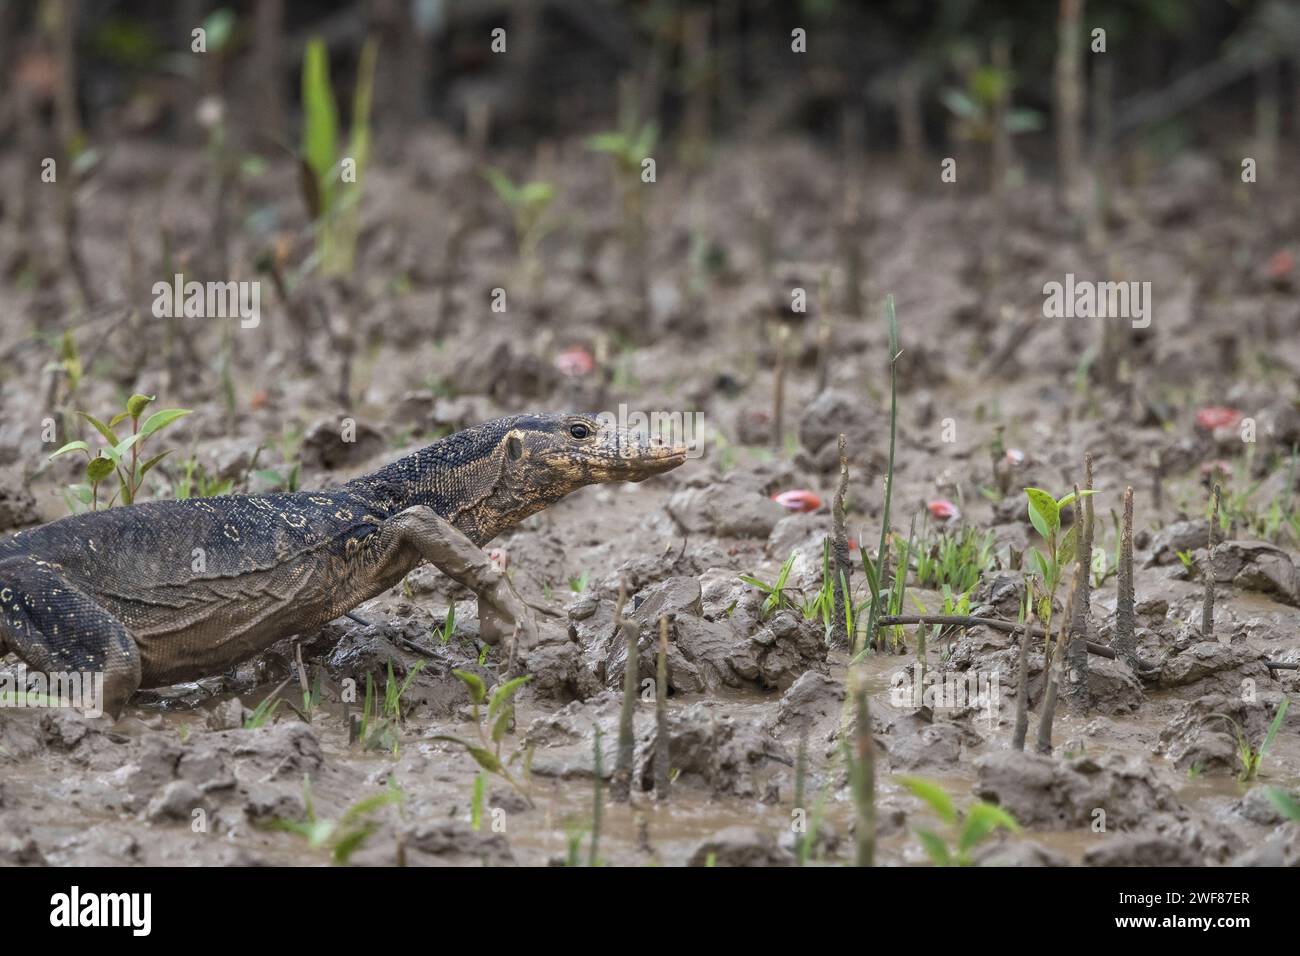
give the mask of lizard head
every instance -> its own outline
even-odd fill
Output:
[[[676,468],[687,459],[688,448],[642,430],[622,426],[609,415],[567,414],[521,417],[503,439],[507,468],[536,488],[553,489],[563,495],[589,484],[618,481],[638,481]]]

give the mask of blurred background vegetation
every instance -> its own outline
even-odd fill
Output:
[[[0,5],[0,61],[6,71],[0,101],[0,143],[14,141],[20,123],[59,124],[59,96],[75,98],[76,111],[62,119],[64,136],[138,134],[175,139],[193,135],[201,98],[217,94],[242,122],[229,124],[230,134],[251,139],[240,148],[271,149],[299,107],[301,66],[314,37],[326,44],[337,91],[352,91],[366,39],[377,42],[375,133],[378,150],[423,118],[499,143],[602,130],[620,110],[656,120],[667,135],[699,146],[716,136],[761,137],[777,131],[805,131],[850,150],[882,150],[909,143],[939,148],[953,138],[988,136],[990,110],[1004,88],[1011,92],[1010,122],[1019,148],[1048,157],[1060,18],[1070,6],[1080,7],[1087,82],[1107,83],[1116,137],[1142,132],[1174,148],[1221,130],[1222,123],[1273,123],[1300,89],[1300,5],[1289,0],[1087,0],[1086,4],[1043,0],[879,0],[711,0],[152,0],[13,0]],[[1105,29],[1109,76],[1093,76],[1102,60],[1086,55],[1093,29]],[[191,56],[192,30],[206,29],[207,58]],[[792,30],[806,30],[806,53],[791,56]],[[491,31],[506,29],[506,53],[491,51]],[[353,98],[340,92],[339,112],[347,119]]]

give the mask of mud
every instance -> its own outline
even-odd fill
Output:
[[[1283,698],[1300,696],[1298,674],[1264,664],[1300,661],[1298,542],[1284,533],[1268,544],[1236,525],[1216,554],[1214,636],[1199,633],[1207,527],[1201,462],[1228,457],[1243,494],[1259,479],[1279,500],[1298,491],[1277,452],[1293,440],[1300,360],[1300,302],[1259,267],[1300,211],[1294,194],[1262,202],[1178,173],[1126,185],[1110,226],[1114,268],[1153,281],[1158,303],[1152,327],[1135,343],[1124,387],[1105,387],[1078,373],[1082,353],[1101,340],[1098,322],[1041,319],[992,373],[984,365],[1019,320],[1041,309],[1041,286],[1090,258],[1082,238],[1034,214],[1052,204],[1047,188],[1028,182],[1012,194],[1007,261],[991,273],[984,258],[990,211],[980,197],[906,193],[883,162],[866,192],[864,316],[842,314],[843,272],[828,217],[838,205],[834,162],[801,142],[723,151],[693,180],[665,165],[650,214],[653,274],[650,315],[632,320],[621,287],[607,164],[565,141],[545,168],[572,223],[543,243],[539,293],[492,315],[484,304],[516,267],[508,218],[482,187],[448,188],[473,159],[450,133],[415,136],[403,156],[380,156],[367,184],[358,282],[329,311],[352,335],[347,407],[330,397],[342,371],[332,336],[295,337],[274,304],[259,331],[232,334],[235,408],[225,407],[212,329],[199,336],[196,359],[102,332],[111,315],[76,325],[89,369],[75,407],[110,408],[124,388],[196,410],[163,443],[178,450],[148,491],[170,495],[190,453],[213,475],[264,488],[260,470],[300,462],[303,488],[339,482],[460,426],[507,412],[572,406],[703,411],[706,455],[645,484],[585,489],[492,542],[522,595],[546,612],[545,641],[521,651],[515,669],[530,675],[503,753],[532,749],[530,803],[493,776],[478,829],[471,823],[476,761],[442,736],[475,737],[462,668],[492,684],[510,673],[500,650],[481,656],[474,600],[428,568],[347,618],[300,638],[304,663],[323,691],[309,721],[282,705],[264,727],[244,729],[258,702],[284,681],[291,704],[301,698],[293,642],[198,683],[141,692],[119,723],[58,711],[0,709],[0,862],[16,864],[328,864],[331,849],[276,827],[312,812],[337,822],[358,802],[400,787],[403,803],[375,808],[353,864],[550,865],[589,853],[598,727],[604,779],[612,772],[627,647],[613,623],[620,580],[641,633],[636,670],[651,677],[659,615],[670,615],[668,740],[674,777],[667,801],[654,801],[654,699],[637,701],[632,805],[604,801],[598,857],[621,865],[787,865],[796,861],[792,819],[817,805],[814,862],[852,859],[855,816],[841,752],[847,655],[795,609],[766,615],[742,572],[770,582],[792,554],[789,587],[810,598],[818,587],[837,471],[836,436],[848,435],[850,538],[875,551],[887,454],[888,366],[880,296],[896,295],[904,345],[893,526],[899,533],[938,496],[959,504],[961,523],[995,532],[998,561],[974,596],[995,614],[1015,615],[1020,577],[1008,558],[1035,539],[1018,489],[1038,485],[1063,494],[1095,456],[1098,546],[1114,554],[1111,520],[1127,484],[1137,488],[1137,651],[1160,675],[1144,681],[1121,662],[1092,659],[1090,711],[1057,715],[1052,756],[1010,751],[1018,649],[1013,636],[979,627],[932,642],[927,666],[945,674],[998,673],[1000,709],[897,706],[891,683],[915,658],[880,652],[866,662],[878,755],[878,861],[895,866],[927,861],[912,830],[937,820],[897,779],[914,774],[938,780],[964,807],[976,798],[1000,803],[1025,829],[981,844],[976,862],[1005,865],[1300,864],[1300,841],[1260,788],[1300,791],[1300,706],[1291,709],[1252,784],[1238,784],[1234,721],[1258,744]],[[7,315],[0,393],[0,519],[6,530],[66,512],[59,490],[76,472],[39,441],[50,349],[21,329],[58,329],[63,290],[22,285],[0,279]],[[81,213],[89,270],[124,276],[120,232],[127,222],[152,263],[160,245],[141,220],[141,181],[167,212],[174,256],[201,258],[209,236],[184,196],[206,180],[201,156],[120,149],[103,156],[102,189]],[[786,446],[769,449],[774,353],[765,325],[791,283],[765,279],[749,224],[760,185],[776,213],[778,273],[830,279],[828,389],[817,394],[818,316],[792,315],[785,393]],[[398,682],[415,670],[396,733],[375,750],[350,741],[343,682],[373,675],[382,691],[390,664]],[[275,163],[239,199],[299,226],[292,164]],[[1197,430],[1197,408],[1232,404],[1261,424],[1255,448]],[[438,286],[446,221],[460,214],[476,221],[448,290]],[[999,502],[980,493],[999,482],[988,452],[995,426],[1022,455]],[[1092,594],[1093,634],[1105,644],[1114,632],[1115,577]],[[556,368],[556,353],[576,344],[595,356],[595,372],[574,378]],[[815,513],[788,513],[770,497],[787,489],[811,489],[823,502]],[[1028,655],[1030,726],[1035,729],[1045,680],[1041,650]],[[800,747],[808,754],[804,807],[794,806]],[[1218,339],[1231,327],[1245,344],[1227,365]],[[1152,497],[1151,454],[1164,460],[1159,508]],[[694,241],[715,250],[710,268],[684,253]],[[356,420],[358,441],[338,441],[341,418]],[[231,255],[251,262],[255,249],[240,234]],[[455,635],[442,644],[441,625],[455,602]],[[525,173],[526,159],[506,153],[494,159]],[[942,596],[911,588],[934,612]]]

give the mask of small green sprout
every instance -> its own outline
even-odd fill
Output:
[[[141,453],[151,437],[176,420],[191,413],[189,409],[167,409],[158,411],[141,420],[154,397],[136,393],[127,401],[125,410],[116,414],[106,423],[85,412],[78,412],[105,439],[107,445],[94,454],[86,441],[77,440],[67,443],[49,456],[50,460],[79,450],[87,457],[85,484],[70,486],[69,490],[76,501],[92,510],[98,510],[100,485],[115,475],[118,487],[105,507],[111,507],[120,498],[123,504],[129,505],[135,502],[146,476],[170,451],[144,459]],[[115,429],[126,420],[131,424],[131,433],[121,438]]]
[[[971,853],[984,840],[1000,827],[1016,834],[1022,830],[1014,817],[998,806],[982,801],[974,803],[963,817],[958,812],[949,794],[933,781],[917,777],[901,777],[900,782],[931,808],[950,829],[955,840],[951,842],[930,830],[918,828],[914,830],[926,853],[937,866],[972,866]]]
[[[476,743],[452,735],[438,735],[431,738],[457,744],[470,754],[484,771],[500,776],[532,806],[532,801],[527,786],[530,772],[532,753],[531,747],[523,754],[516,750],[506,758],[502,758],[502,743],[514,720],[513,697],[520,688],[532,678],[530,674],[500,683],[493,689],[490,699],[484,680],[475,673],[454,669],[453,674],[463,682],[469,691],[478,738]],[[508,767],[522,757],[523,766],[523,784],[512,773]],[[485,720],[481,710],[483,704],[487,705]]]
[[[1208,715],[1207,719],[1219,719],[1227,722],[1232,726],[1237,745],[1240,768],[1238,779],[1242,784],[1248,782],[1257,776],[1262,760],[1277,734],[1284,719],[1290,703],[1289,698],[1283,697],[1276,713],[1266,732],[1265,736],[1258,749],[1252,747],[1241,725],[1227,715],[1217,713]]]

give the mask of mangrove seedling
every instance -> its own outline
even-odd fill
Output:
[[[1046,553],[1034,547],[1030,548],[1035,567],[1041,579],[1040,598],[1037,614],[1046,632],[1050,629],[1055,596],[1062,579],[1063,569],[1075,559],[1081,521],[1076,520],[1069,530],[1061,534],[1060,510],[1075,501],[1075,494],[1071,492],[1058,499],[1042,489],[1025,487],[1030,522],[1046,544]],[[1079,495],[1086,497],[1096,492],[1084,489]]]
[[[100,498],[99,486],[111,478],[116,478],[117,488],[105,507],[112,507],[118,500],[127,505],[135,502],[145,477],[170,451],[146,458],[142,454],[150,438],[171,423],[191,412],[187,409],[166,409],[155,412],[140,422],[155,397],[136,393],[128,399],[125,409],[112,416],[107,423],[84,412],[78,412],[104,438],[106,446],[93,453],[87,442],[78,440],[67,443],[49,456],[50,460],[80,450],[86,457],[85,484],[71,485],[69,490],[76,501],[92,510],[97,510]],[[121,438],[116,429],[129,420],[132,432]]]
[[[1238,776],[1238,781],[1245,784],[1257,776],[1262,760],[1277,734],[1285,717],[1290,702],[1289,698],[1283,697],[1262,741],[1257,749],[1251,745],[1241,725],[1228,715],[1217,713],[1209,715],[1206,719],[1219,719],[1225,721],[1231,725],[1236,739],[1240,769]]]
[[[982,801],[976,801],[964,815],[959,814],[949,794],[935,782],[921,777],[901,777],[900,782],[931,808],[951,830],[947,838],[927,829],[915,828],[914,832],[935,866],[972,866],[971,854],[977,846],[1000,827],[1016,834],[1022,830],[1013,816],[999,806]]]
[[[517,749],[506,758],[502,757],[502,741],[513,724],[514,714],[513,697],[520,688],[532,678],[529,674],[497,684],[489,697],[486,685],[479,675],[463,670],[454,670],[453,674],[465,684],[469,692],[478,739],[475,743],[450,735],[438,735],[431,738],[456,744],[470,754],[483,770],[499,776],[517,792],[532,806],[528,785],[532,754],[532,747],[522,753]],[[522,758],[523,783],[510,772],[509,766]],[[487,704],[486,720],[480,708]]]
[[[743,574],[738,576],[740,580],[756,588],[766,595],[760,611],[760,619],[765,621],[773,612],[792,606],[786,595],[788,579],[796,556],[792,553],[785,561],[774,583],[767,583],[752,575]]]
[[[277,819],[270,824],[270,828],[298,834],[306,838],[311,849],[328,848],[335,864],[346,865],[354,852],[359,849],[380,824],[370,818],[384,806],[399,805],[406,797],[391,777],[385,792],[364,798],[351,805],[338,820],[321,819],[316,816],[309,777],[304,775],[303,785],[304,819],[300,821]]]
[[[541,241],[553,227],[546,219],[546,213],[556,196],[556,188],[548,182],[535,181],[516,184],[503,172],[494,168],[484,169],[484,175],[497,195],[510,211],[512,218],[519,264],[530,287],[540,278],[542,272],[538,251]]]

